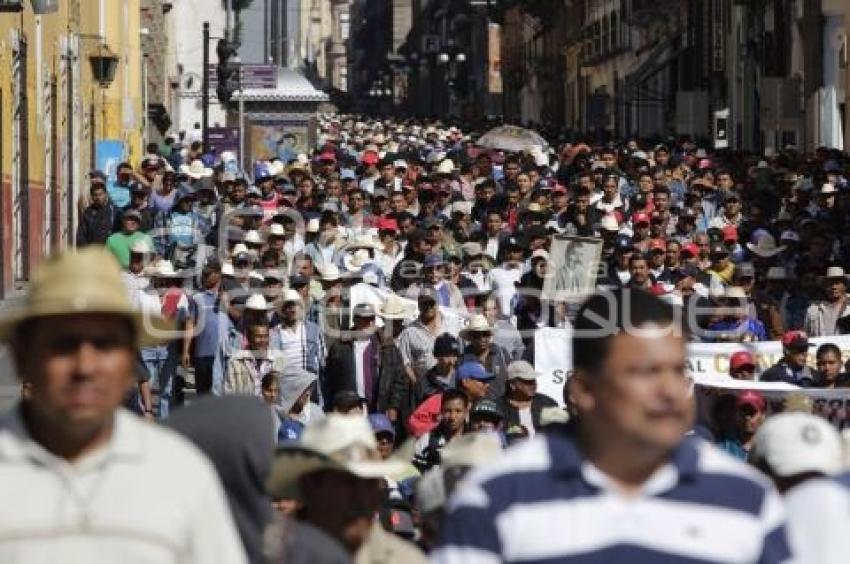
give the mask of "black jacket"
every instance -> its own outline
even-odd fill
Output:
[[[337,341],[329,348],[322,381],[324,397],[330,400],[340,391],[356,391],[356,368],[353,341],[346,339]],[[369,360],[374,380],[373,381],[374,388],[371,392],[371,400],[368,407],[370,413],[377,411],[377,403],[386,403],[385,397],[389,394],[390,387],[388,382],[382,382],[380,364],[382,349],[380,341],[374,334],[371,339],[372,348]],[[380,398],[383,392],[384,398]]]
[[[531,414],[535,432],[539,432],[542,428],[540,419],[543,409],[551,407],[557,407],[557,403],[551,398],[545,395],[537,393],[533,398],[531,404]],[[506,429],[514,425],[520,425],[519,410],[508,402],[504,396],[498,400],[504,414],[503,428]]]
[[[107,203],[104,207],[97,207],[93,205],[89,205],[83,212],[79,220],[76,238],[76,243],[78,247],[94,244],[105,244],[108,237],[113,233],[118,213],[116,209],[111,203]]]
[[[820,379],[818,373],[814,370],[807,366],[802,368],[795,377],[794,372],[785,360],[780,360],[779,362],[763,372],[759,379],[760,381],[773,382],[784,382],[802,387],[810,387],[817,386]]]

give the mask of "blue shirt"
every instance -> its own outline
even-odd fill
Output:
[[[754,470],[698,438],[685,438],[672,454],[668,463],[656,470],[635,496],[625,497],[609,478],[589,462],[566,431],[539,434],[506,450],[504,456],[470,474],[459,486],[448,505],[448,512],[432,562],[439,564],[492,564],[497,562],[558,563],[702,564],[727,562],[770,563],[787,562],[790,558],[782,501],[767,479]]]
[[[118,184],[117,180],[112,179],[107,184],[107,191],[110,201],[118,208],[123,208],[128,206],[131,202],[130,191],[130,187]]]
[[[191,314],[196,324],[194,342],[194,354],[196,358],[217,356],[224,345],[231,322],[226,312],[220,308],[218,295],[205,290],[194,294],[191,301]]]

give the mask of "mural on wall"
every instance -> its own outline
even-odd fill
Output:
[[[248,150],[250,154],[250,161],[265,160],[277,158],[286,163],[296,158],[297,154],[308,152],[311,137],[309,120],[253,120],[248,127]]]

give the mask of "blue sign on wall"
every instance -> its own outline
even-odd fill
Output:
[[[95,154],[95,161],[96,169],[101,171],[110,179],[114,179],[117,167],[125,158],[125,145],[123,141],[110,139],[104,139],[96,141]]]

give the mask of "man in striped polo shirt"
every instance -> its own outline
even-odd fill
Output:
[[[470,564],[503,562],[684,563],[772,563],[790,560],[782,503],[770,483],[755,471],[696,438],[684,438],[694,419],[694,407],[686,370],[686,336],[674,308],[642,290],[620,289],[592,296],[579,311],[574,324],[573,351],[574,376],[570,378],[568,392],[575,416],[569,426],[544,433],[507,451],[507,455],[471,474],[452,499],[434,560],[438,564]]]

